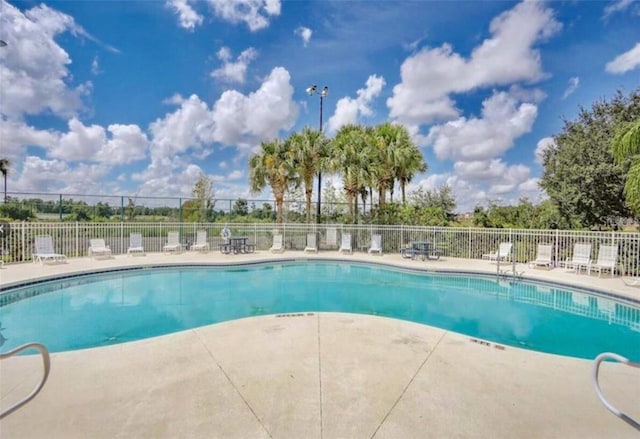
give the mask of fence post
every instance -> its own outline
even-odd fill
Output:
[[[557,228],[555,231],[555,241],[554,245],[555,251],[555,266],[558,266],[560,262],[559,259],[559,231]]]
[[[76,220],[75,225],[75,256],[78,257],[79,257],[79,224]]]
[[[26,236],[25,227],[25,221],[23,220],[21,224],[21,234],[22,250],[23,248],[22,255],[22,261],[26,263],[26,241],[25,234]]]

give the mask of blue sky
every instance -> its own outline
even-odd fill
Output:
[[[309,84],[330,87],[323,109],[323,128],[329,136],[346,123],[373,125],[389,120],[406,125],[429,165],[426,173],[416,176],[408,190],[452,186],[460,212],[491,201],[509,204],[524,196],[536,202],[544,196],[537,184],[542,169],[538,158],[567,120],[598,99],[610,99],[618,89],[627,94],[640,85],[640,2],[632,0],[549,2],[442,1],[336,1],[224,0],[0,2],[0,39],[8,44],[0,49],[0,154],[12,161],[8,184],[9,191],[187,197],[201,172],[213,180],[216,198],[270,198],[270,193],[249,193],[247,160],[263,140],[282,138],[306,126],[319,127],[319,97],[304,93]],[[328,176],[322,181],[340,188],[340,178]]]

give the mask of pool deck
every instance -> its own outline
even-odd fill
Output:
[[[29,404],[0,421],[0,438],[441,438],[464,437],[519,438],[638,438],[639,432],[607,411],[597,399],[591,380],[593,362],[475,341],[467,336],[424,325],[381,317],[336,313],[305,313],[301,314],[255,317],[202,327],[165,336],[100,348],[52,354],[51,376],[41,393]],[[152,254],[142,257],[117,256],[108,260],[70,259],[68,264],[54,265],[24,264],[6,265],[0,272],[0,284],[6,285],[25,280],[107,268],[144,265],[225,263],[283,259],[320,258],[375,262],[421,269],[495,273],[496,265],[485,261],[444,258],[438,261],[412,261],[396,255],[338,255],[337,251],[316,254],[288,251],[277,256],[264,251],[246,255],[223,255],[218,252],[170,255]],[[640,370],[608,362],[602,366],[600,383],[607,398],[636,419],[640,421]],[[0,406],[6,407],[28,393],[38,381],[42,365],[38,356],[22,356],[0,361]],[[640,288],[627,287],[620,278],[578,275],[560,270],[533,269],[519,263],[515,269],[525,277],[584,286],[640,300]]]

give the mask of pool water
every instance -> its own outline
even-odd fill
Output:
[[[545,352],[583,358],[592,358],[604,351],[615,352],[640,362],[640,309],[632,304],[557,287],[521,281],[513,282],[486,276],[420,273],[373,265],[320,262],[288,262],[235,267],[184,267],[130,270],[97,275],[76,277],[33,285],[4,293],[0,302],[0,350],[4,351],[31,341],[41,342],[54,352],[101,346],[146,338],[225,321],[257,315],[309,312],[343,312],[385,316],[429,325],[497,343]]]

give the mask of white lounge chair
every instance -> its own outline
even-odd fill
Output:
[[[351,234],[349,233],[342,233],[341,241],[341,245],[339,249],[339,253],[347,251],[351,254],[352,253]]]
[[[332,247],[338,246],[337,245],[337,230],[335,227],[331,227],[327,229],[326,236],[326,242],[327,246]]]
[[[88,252],[89,257],[100,258],[108,258],[112,257],[112,253],[110,247],[106,244],[104,239],[90,239],[90,243],[89,247]]]
[[[626,285],[632,287],[640,287],[640,277],[629,277],[625,278],[622,278],[622,279],[625,284]]]
[[[130,243],[127,252],[128,255],[145,255],[145,254],[142,242],[142,237],[141,233],[130,233]]]
[[[32,255],[32,259],[34,263],[39,261],[42,264],[49,261],[58,262],[67,262],[67,257],[63,254],[56,253],[54,249],[52,238],[50,235],[40,235],[35,237],[35,250]]]
[[[499,244],[498,251],[483,255],[482,258],[483,259],[491,261],[506,261],[510,259],[511,255],[512,247],[512,243],[508,242],[504,242]]]
[[[567,260],[565,263],[565,271],[574,271],[578,274],[583,267],[590,274],[591,258],[591,244],[581,243],[575,243],[574,246],[572,258]]]
[[[195,251],[209,251],[210,249],[209,242],[208,244],[207,237],[207,232],[203,230],[199,231],[197,231],[196,237],[196,241],[195,243],[191,245],[190,250]]]
[[[283,253],[284,251],[283,239],[283,235],[279,234],[275,234],[274,236],[273,234],[273,244],[269,251],[272,253]]]
[[[311,233],[307,234],[307,243],[304,252],[313,252],[317,253],[318,251],[316,240],[316,234],[314,233]]]
[[[529,267],[533,268],[541,266],[545,266],[549,269],[551,269],[553,265],[552,257],[553,253],[553,246],[549,244],[538,244],[537,251],[536,260],[529,262]]]
[[[611,273],[611,277],[615,275],[617,261],[618,245],[600,245],[599,248],[597,261],[588,268],[589,273],[592,269],[598,271],[598,276],[600,277],[603,270],[607,270]]]
[[[371,242],[371,246],[368,250],[368,254],[371,254],[376,252],[380,255],[382,255],[382,249],[381,242],[382,236],[379,234],[373,234],[372,237]]]
[[[179,252],[182,250],[182,246],[180,243],[179,232],[168,232],[168,236],[167,243],[163,247],[163,252],[172,252],[170,251]]]

